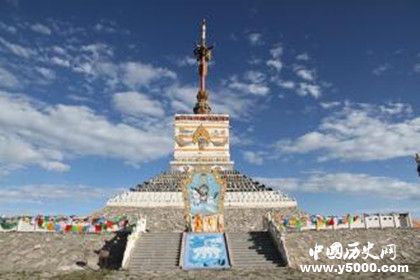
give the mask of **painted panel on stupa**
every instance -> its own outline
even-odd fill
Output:
[[[185,216],[189,233],[185,234],[183,253],[183,269],[187,270],[194,269],[220,269],[230,267],[228,253],[224,233],[224,218],[223,213],[224,197],[226,189],[226,183],[215,170],[209,171],[203,168],[201,172],[194,172],[184,181],[183,190],[185,210]]]
[[[221,211],[221,197],[222,187],[216,180],[215,176],[211,173],[195,173],[190,184],[188,185],[186,189],[188,197],[188,202],[190,206],[190,214],[195,215],[199,214],[208,215],[219,214]]]
[[[193,269],[221,269],[230,267],[224,235],[220,233],[190,233],[186,235],[183,262],[183,268],[188,270]]]
[[[185,212],[186,221],[190,232],[224,232],[224,219],[223,212],[224,198],[226,187],[225,183],[219,176],[216,171],[208,171],[204,172],[195,172],[191,174],[184,184],[183,191],[184,196]]]

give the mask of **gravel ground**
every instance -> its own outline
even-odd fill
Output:
[[[213,271],[193,271],[187,272],[183,271],[159,272],[149,272],[138,275],[131,275],[127,272],[123,271],[81,271],[63,274],[56,274],[41,272],[37,272],[27,273],[23,272],[17,273],[0,273],[0,279],[5,280],[42,280],[46,279],[69,280],[98,280],[102,279],[107,280],[129,280],[140,279],[144,280],[153,279],[169,279],[173,280],[178,279],[239,279],[243,280],[268,279],[391,279],[411,279],[415,280],[419,279],[420,273],[420,266],[412,265],[409,273],[375,273],[345,274],[341,275],[322,273],[303,273],[297,270],[289,268],[281,268],[273,270],[241,270]]]

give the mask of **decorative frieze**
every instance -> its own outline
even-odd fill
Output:
[[[227,208],[271,208],[296,207],[298,202],[278,191],[264,191],[262,192],[227,192],[225,195],[225,201],[224,206]],[[183,196],[182,192],[138,192],[128,191],[110,199],[107,203],[107,206],[134,207],[176,207],[183,208]]]

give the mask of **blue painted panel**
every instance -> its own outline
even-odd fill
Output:
[[[218,214],[220,210],[219,210],[220,200],[221,186],[217,183],[216,179],[213,174],[209,173],[195,173],[192,182],[187,186],[188,196],[189,201],[191,209],[191,213],[193,216],[197,214],[209,215]]]
[[[184,251],[183,269],[187,270],[194,269],[221,269],[230,267],[224,235],[220,233],[188,233],[186,236]]]

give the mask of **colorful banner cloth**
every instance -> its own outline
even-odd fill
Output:
[[[344,216],[331,216],[313,215],[309,215],[291,216],[283,215],[278,212],[269,212],[266,216],[277,225],[286,229],[295,229],[299,230],[303,228],[314,228],[318,229],[342,225],[350,225],[360,220],[362,218],[358,215],[354,215],[348,214]]]
[[[135,224],[135,220],[129,222],[128,218],[123,216],[118,216],[110,218],[106,218],[101,216],[89,216],[85,217],[69,216],[45,216],[39,215],[34,217],[28,216],[24,216],[5,218],[0,218],[0,231],[9,231],[13,230],[20,231],[43,231],[61,233],[77,233],[81,234],[86,233],[92,233],[113,232],[130,229]]]

